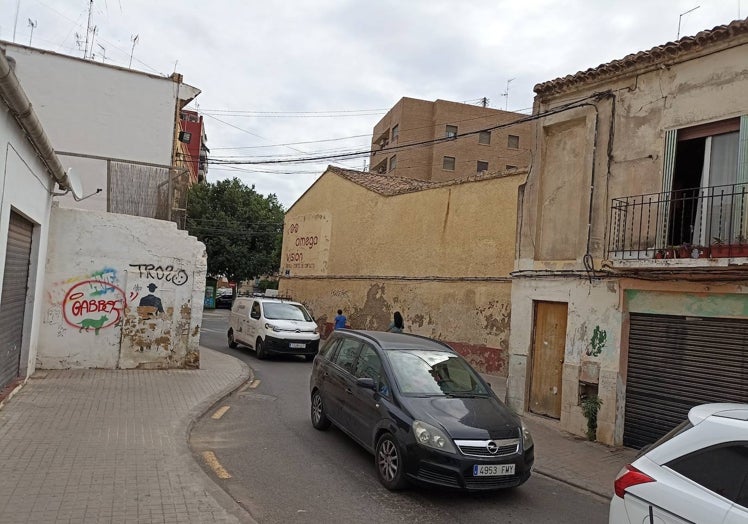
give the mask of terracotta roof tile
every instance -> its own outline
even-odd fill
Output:
[[[656,64],[705,47],[709,45],[725,41],[738,36],[748,34],[748,19],[736,20],[727,25],[717,26],[710,30],[702,31],[695,35],[682,38],[674,42],[669,42],[646,51],[641,51],[593,68],[570,75],[535,85],[534,92],[540,95],[550,95],[562,92],[574,86],[614,76],[636,67]]]
[[[527,173],[523,170],[519,170],[508,173],[478,174],[469,177],[442,182],[434,182],[408,178],[340,168],[335,166],[328,166],[327,171],[334,173],[373,192],[386,196],[392,196],[453,185]]]

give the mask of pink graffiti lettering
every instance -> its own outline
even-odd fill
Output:
[[[87,280],[76,284],[67,291],[62,303],[63,317],[66,323],[71,326],[88,332],[89,328],[94,328],[96,335],[102,329],[112,326],[119,322],[123,311],[127,304],[126,296],[123,290],[110,282],[99,280]],[[99,298],[104,295],[108,295],[106,299]]]

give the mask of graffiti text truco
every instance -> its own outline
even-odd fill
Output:
[[[175,269],[172,265],[162,266],[157,266],[153,264],[129,264],[130,267],[138,268],[140,278],[145,278],[155,280],[160,280],[171,283],[177,286],[185,284],[188,280],[187,272],[183,269]]]

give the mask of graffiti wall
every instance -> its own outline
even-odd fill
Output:
[[[204,246],[169,222],[115,214],[54,207],[46,272],[44,313],[36,366],[45,369],[86,368],[166,368],[199,366],[199,327],[201,322],[206,263]]]

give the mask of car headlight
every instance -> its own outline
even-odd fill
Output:
[[[280,332],[281,330],[279,327],[274,325],[270,323],[266,323],[265,326],[265,328],[271,330],[275,332]]]
[[[523,450],[527,450],[533,447],[534,443],[531,434],[529,430],[522,420],[521,427],[523,446]]]
[[[413,422],[412,427],[417,443],[424,446],[450,453],[456,453],[456,450],[449,437],[441,430],[431,425],[421,421],[417,420]]]

